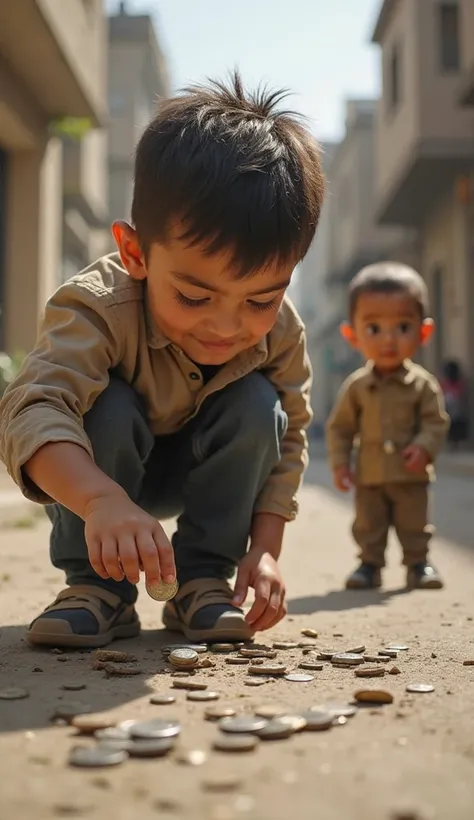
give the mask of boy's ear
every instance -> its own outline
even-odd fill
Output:
[[[357,341],[354,329],[348,322],[345,322],[340,325],[340,332],[344,340],[351,346],[355,348],[357,347]]]
[[[433,334],[435,327],[434,319],[428,318],[423,321],[421,328],[421,344],[424,345],[428,344]]]
[[[112,228],[112,232],[123,264],[130,276],[135,279],[142,280],[146,278],[147,274],[145,263],[145,259],[138,242],[136,231],[126,221],[118,220],[113,223]]]

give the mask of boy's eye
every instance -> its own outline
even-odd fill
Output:
[[[400,334],[405,335],[410,332],[412,325],[408,322],[401,322],[399,326]]]
[[[203,305],[209,301],[208,297],[200,298],[193,298],[187,297],[179,291],[176,291],[174,298],[181,306],[193,308],[194,307],[198,307]]]
[[[248,300],[248,303],[251,308],[258,311],[263,311],[270,310],[277,304],[277,300],[278,299],[274,298],[269,301],[265,302],[257,302],[253,300]]]
[[[373,336],[377,335],[380,331],[380,327],[377,323],[372,323],[367,326],[366,330],[368,334],[369,335]]]

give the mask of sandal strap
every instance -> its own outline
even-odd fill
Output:
[[[232,601],[233,593],[228,583],[225,579],[208,578],[199,578],[185,583],[179,590],[173,601],[181,619],[189,624],[192,620],[197,611],[207,606],[218,604],[219,605],[228,604]],[[189,606],[185,609],[181,606],[182,601],[190,595],[194,596]]]
[[[116,595],[100,587],[91,585],[75,585],[64,590],[59,593],[54,602],[45,609],[43,614],[55,611],[74,610],[83,609],[89,612],[97,620],[100,630],[108,629],[120,616],[127,605]],[[113,616],[106,619],[100,607],[101,600],[114,610]]]

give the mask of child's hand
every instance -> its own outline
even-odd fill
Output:
[[[430,457],[425,449],[417,445],[410,445],[404,449],[402,454],[404,459],[406,469],[412,472],[420,472],[425,470],[430,461]]]
[[[263,631],[277,624],[286,615],[285,586],[277,562],[269,553],[252,547],[239,565],[233,600],[234,605],[241,606],[245,602],[249,586],[255,590],[255,602],[246,616],[247,621],[255,631]]]
[[[176,574],[173,550],[165,533],[158,521],[140,508],[124,493],[96,498],[88,504],[85,515],[85,536],[91,565],[97,574],[104,579],[109,577],[119,582],[125,578],[133,584],[138,583],[140,569],[144,570],[147,580],[150,584],[157,583],[162,579],[168,583],[174,581]]]
[[[353,473],[348,466],[343,465],[336,468],[333,473],[333,479],[335,487],[342,492],[347,492],[354,486],[355,480]]]

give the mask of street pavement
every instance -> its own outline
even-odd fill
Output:
[[[256,752],[231,755],[212,751],[212,741],[219,729],[203,719],[204,704],[187,702],[181,691],[172,707],[149,705],[152,692],[169,692],[171,681],[158,647],[177,638],[160,630],[160,607],[141,591],[138,607],[143,626],[142,638],[115,644],[137,655],[143,674],[128,678],[108,678],[92,668],[90,653],[32,651],[24,642],[25,625],[61,590],[62,576],[50,567],[47,556],[48,521],[27,512],[3,525],[0,536],[0,687],[22,687],[30,694],[25,700],[0,702],[0,816],[24,820],[68,816],[95,818],[185,818],[191,820],[289,820],[408,820],[472,820],[474,811],[474,666],[464,666],[464,660],[474,660],[473,532],[474,478],[441,475],[434,489],[433,513],[439,531],[433,546],[433,559],[448,583],[445,590],[406,593],[398,545],[390,543],[382,591],[351,593],[343,589],[344,578],[356,562],[350,536],[351,500],[333,491],[323,459],[313,459],[301,497],[301,512],[296,522],[288,526],[282,564],[288,584],[289,614],[285,622],[259,639],[268,643],[276,639],[301,640],[301,629],[312,628],[318,632],[317,647],[344,651],[363,643],[372,654],[395,641],[410,647],[384,668],[398,667],[400,674],[365,680],[356,678],[353,671],[325,665],[308,684],[276,679],[257,689],[246,687],[247,669],[227,666],[224,657],[211,655],[217,666],[198,674],[222,696],[219,702],[250,714],[257,705],[279,703],[285,711],[297,712],[318,704],[350,701],[358,688],[383,689],[394,695],[392,705],[364,708],[344,725],[327,732],[304,732],[284,741],[262,742]],[[57,706],[71,700],[88,705],[95,711],[110,711],[118,720],[174,717],[182,721],[181,749],[202,749],[208,756],[202,767],[181,764],[175,754],[162,760],[134,760],[112,770],[84,771],[67,767],[68,753],[77,740],[71,727],[51,726],[50,719]],[[292,670],[304,658],[300,649],[278,653]],[[434,693],[406,694],[410,683],[432,684]],[[75,682],[86,685],[83,691],[71,692],[61,688]]]

